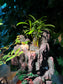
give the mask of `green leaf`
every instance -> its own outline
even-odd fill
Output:
[[[27,28],[27,26],[23,26],[23,28]]]
[[[46,24],[43,26],[48,27],[46,26],[52,27],[56,27],[54,25],[50,24]]]
[[[25,30],[24,33],[26,33],[30,30]]]
[[[15,44],[20,43],[21,43],[19,39],[16,39],[15,42]]]
[[[38,36],[41,37],[41,35]]]
[[[23,70],[24,71],[18,70],[16,74],[18,76],[20,76],[22,74],[27,74],[27,71]]]
[[[18,34],[17,38],[21,37],[19,36]]]
[[[18,53],[18,57],[19,56],[24,52],[22,51]]]
[[[10,46],[6,46],[1,49],[8,49],[9,47]]]
[[[29,23],[31,29],[31,20],[29,20]]]
[[[45,19],[45,21],[47,20],[44,18],[47,18],[47,16],[43,16],[39,19],[37,20],[39,20]]]
[[[19,23],[18,22],[16,26],[20,25],[20,24],[24,24],[28,25],[28,23],[24,22],[19,22]]]
[[[33,24],[34,25],[36,25],[40,23],[37,19]]]
[[[34,16],[30,15],[29,15],[35,22],[36,20],[36,18]]]
[[[19,76],[18,79],[20,80],[24,80],[24,78],[26,75],[27,74],[23,74]]]
[[[39,33],[42,33],[42,31],[38,30]]]
[[[20,40],[19,36],[18,38],[17,36],[17,40]]]
[[[51,29],[49,28],[44,28],[44,30],[47,30],[51,32]]]
[[[39,76],[36,74],[31,73],[27,74],[27,76],[33,77],[37,76],[35,77]]]
[[[11,55],[13,55],[14,51],[13,49],[11,52]]]
[[[4,64],[3,61],[0,61],[0,65],[3,65]]]
[[[5,60],[9,57],[9,54],[5,55],[4,56],[2,59]]]
[[[26,34],[30,34],[28,35],[32,34],[34,31],[34,30],[33,28],[31,31]]]
[[[6,60],[6,62],[14,58],[15,57],[17,56],[15,55],[14,55],[10,57]]]
[[[21,49],[19,48],[18,48],[15,53],[15,55],[19,55],[18,54]]]
[[[25,41],[25,44],[29,44],[27,43],[31,41]]]

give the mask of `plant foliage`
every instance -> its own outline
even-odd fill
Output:
[[[38,46],[38,41],[41,36],[41,34],[42,34],[43,30],[46,30],[46,29],[51,31],[51,28],[50,27],[53,27],[54,28],[55,26],[51,24],[45,24],[45,20],[42,20],[43,17],[40,18],[40,19],[36,20],[36,18],[34,16],[31,15],[29,15],[30,18],[24,22],[25,23],[27,24],[26,26],[24,32],[26,35],[31,35],[32,38],[34,38],[35,37],[37,39],[37,46]],[[17,26],[24,23],[22,22],[17,23]],[[30,19],[30,18],[32,18]],[[31,20],[31,19],[33,19]],[[32,20],[33,20],[33,21]],[[29,25],[29,26],[28,26]]]

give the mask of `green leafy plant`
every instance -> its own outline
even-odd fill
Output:
[[[1,65],[5,64],[1,59],[0,61],[0,65]]]
[[[20,44],[21,42],[20,41],[20,37],[18,35],[15,41],[15,44]]]
[[[6,59],[6,62],[12,59],[17,56],[20,56],[23,52],[24,51],[20,51],[20,47],[19,50],[18,48],[13,56],[14,50],[11,51],[11,55],[9,56],[9,53],[7,57],[8,57],[10,57]]]
[[[14,51],[15,50],[13,50],[6,55],[4,55],[4,56],[0,58],[0,65],[4,64],[8,61],[12,59],[17,56],[19,56],[24,52],[19,49],[21,48],[17,49],[14,55],[13,56]]]
[[[32,38],[36,37],[35,38],[37,39],[36,43],[37,41],[37,46],[40,46],[38,45],[39,39],[40,38],[43,31],[43,30],[47,30],[51,31],[52,30],[48,27],[53,27],[54,29],[55,26],[51,24],[45,24],[45,20],[46,22],[45,18],[44,20],[41,20],[45,17],[41,17],[41,18],[36,20],[36,18],[34,16],[30,15],[29,16],[31,19],[26,20],[25,23],[27,24],[25,28],[26,28],[24,31],[25,34],[27,35],[31,35]],[[22,24],[22,22],[18,22],[20,23],[17,23],[17,26],[21,24]],[[31,20],[32,18],[33,20],[34,21]],[[28,27],[29,25],[29,29]]]
[[[18,71],[16,75],[17,75],[19,80],[23,80],[28,77],[38,77],[38,75],[37,74],[29,73],[28,75],[26,71]]]

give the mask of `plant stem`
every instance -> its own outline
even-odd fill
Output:
[[[39,37],[37,40],[37,47],[39,47]]]

